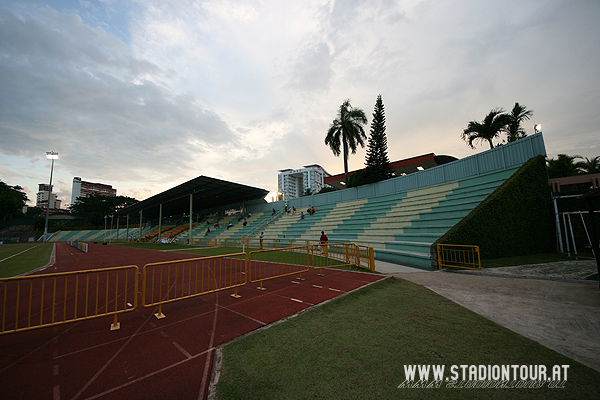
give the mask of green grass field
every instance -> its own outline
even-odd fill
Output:
[[[396,278],[390,278],[313,309],[287,321],[228,344],[223,349],[223,362],[217,393],[219,399],[328,399],[507,399],[571,399],[596,398],[600,390],[600,373],[482,317],[418,285]],[[404,365],[415,364],[445,365],[447,370],[453,365],[545,365],[551,369],[553,365],[570,365],[565,389],[459,389],[447,388],[419,389],[397,388],[405,379]]]
[[[26,273],[41,267],[45,265],[49,262],[53,246],[53,243],[18,243],[12,244],[0,245],[0,278],[10,277]]]
[[[175,251],[192,255],[209,256],[216,256],[246,252],[247,253],[253,252],[252,259],[256,260],[278,262],[288,262],[300,265],[308,265],[308,258],[302,257],[298,254],[288,252],[276,251],[262,251],[256,248],[228,247],[194,247],[172,244],[134,243],[127,244],[117,244],[123,246],[165,251]],[[333,268],[346,270],[350,269],[365,272],[370,272],[368,269],[354,266],[336,266],[339,262],[322,257],[318,255],[317,265],[324,266],[332,266]]]

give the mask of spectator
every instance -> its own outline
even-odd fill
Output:
[[[276,213],[276,211],[274,207],[272,211],[272,215],[273,217]]]
[[[321,235],[319,240],[321,245],[321,252],[322,254],[324,253],[326,257],[327,255],[327,246],[328,238],[324,231],[321,231]]]
[[[328,238],[324,231],[321,231],[321,235],[319,240],[321,244],[327,244],[328,240]]]
[[[248,220],[244,219],[243,224],[243,226],[246,226],[247,225],[247,221]]]
[[[229,228],[233,227],[233,225],[230,221],[227,226],[227,229],[231,229]]]

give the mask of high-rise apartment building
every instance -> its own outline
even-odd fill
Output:
[[[278,188],[279,192],[283,193],[283,200],[289,200],[303,196],[309,189],[312,194],[318,193],[323,187],[328,186],[324,182],[324,178],[331,176],[320,165],[308,165],[301,169],[290,169],[280,170],[278,176]]]
[[[39,188],[36,197],[36,206],[45,210],[48,206],[48,200],[50,197],[49,207],[50,205],[50,210],[60,210],[62,201],[58,199],[56,193],[51,193],[51,189],[50,185],[46,184],[39,184]]]
[[[95,194],[115,197],[118,190],[113,189],[111,185],[82,181],[80,177],[73,177],[72,193],[71,204],[75,204],[78,197],[86,197],[90,195]]]

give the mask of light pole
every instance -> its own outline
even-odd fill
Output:
[[[48,241],[47,240],[48,231],[49,213],[51,197],[52,189],[52,184],[53,170],[54,160],[59,158],[58,157],[58,153],[57,152],[49,151],[51,152],[46,152],[46,158],[52,160],[51,168],[50,181],[48,198],[47,202],[47,206],[45,222],[44,237],[44,242]]]
[[[111,221],[111,231],[110,235],[114,234],[113,233],[112,230],[113,232],[113,219],[114,215],[112,214],[110,215]],[[111,240],[109,235],[109,243],[111,243]]]

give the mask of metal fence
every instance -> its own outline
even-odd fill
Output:
[[[0,334],[16,332],[95,318],[114,314],[114,320],[110,330],[119,329],[118,314],[133,311],[137,306],[138,280],[138,266],[124,266],[112,268],[10,278],[0,279],[0,289],[2,293],[2,323]]]
[[[481,266],[479,247],[471,245],[460,245],[438,244],[437,247],[439,270],[445,267],[458,268],[480,270]]]
[[[330,243],[261,250],[217,256],[145,264],[140,275],[137,265],[130,266],[0,279],[0,294],[2,299],[1,334],[28,330],[106,316],[114,316],[110,330],[119,329],[118,314],[136,310],[138,303],[138,294],[142,299],[142,307],[158,307],[155,317],[163,319],[162,305],[168,303],[234,288],[233,297],[239,297],[237,288],[250,283],[260,283],[259,289],[264,290],[263,281],[295,274],[294,279],[303,279],[301,274],[313,268],[321,275],[324,268],[347,266],[362,266],[374,271],[373,248],[358,245]]]
[[[235,288],[234,297],[238,297],[237,288],[246,284],[246,253],[237,253],[226,255],[146,264],[143,269],[142,298],[143,307],[159,306],[156,318],[163,318],[162,308],[163,304],[228,289]]]
[[[322,271],[323,268],[339,267],[346,266],[357,266],[360,264],[357,246],[353,244],[341,243],[330,244],[313,244],[311,247],[311,266],[318,271],[318,275],[324,275]]]
[[[280,277],[291,275],[296,275],[296,279],[302,280],[302,272],[307,272],[309,269],[309,246],[288,247],[290,248],[252,251],[248,254],[248,263],[249,281],[252,283],[260,282],[258,289],[263,290],[267,289],[263,285],[263,281]]]

